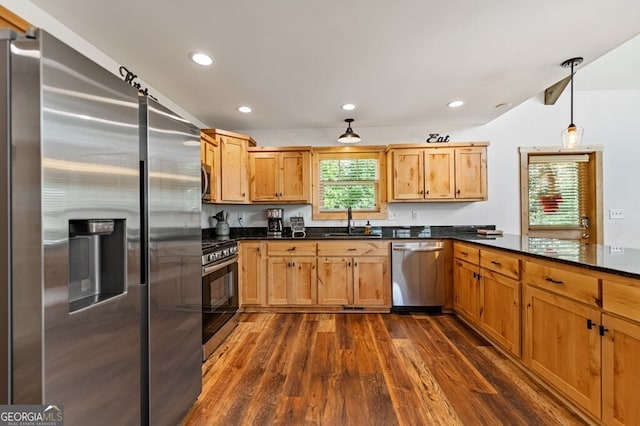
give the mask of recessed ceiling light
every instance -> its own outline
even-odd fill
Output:
[[[355,109],[356,107],[355,105],[351,103],[348,103],[343,105],[342,104],[341,108],[346,111],[351,111]]]
[[[252,108],[251,108],[248,106],[241,106],[237,108],[239,112],[245,113],[249,113],[252,112]]]
[[[191,54],[191,59],[196,63],[200,65],[207,66],[211,65],[213,63],[213,59],[211,57],[204,53],[198,52],[196,52]]]
[[[511,103],[507,102],[503,102],[496,105],[495,106],[497,109],[506,107],[511,106]]]
[[[446,105],[451,108],[456,108],[461,106],[464,105],[464,101],[460,100],[453,100]]]

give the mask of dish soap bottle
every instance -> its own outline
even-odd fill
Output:
[[[364,228],[364,234],[366,235],[370,235],[371,233],[371,225],[369,221],[368,220]]]

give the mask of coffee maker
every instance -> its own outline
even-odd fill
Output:
[[[278,238],[282,237],[283,229],[283,217],[284,213],[282,208],[269,208],[271,209],[266,209],[266,213],[268,221],[267,233],[267,237]]]

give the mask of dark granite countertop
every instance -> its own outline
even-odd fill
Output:
[[[640,250],[629,248],[613,248],[607,245],[593,244],[587,244],[577,241],[548,238],[530,237],[515,235],[491,236],[484,237],[480,236],[468,236],[459,235],[450,237],[457,240],[466,241],[522,254],[530,255],[544,259],[557,261],[563,263],[634,278],[640,279]]]
[[[373,232],[380,235],[379,240],[446,239],[452,239],[536,257],[637,279],[640,279],[640,249],[624,248],[614,248],[604,245],[582,243],[578,241],[547,238],[529,237],[516,235],[484,236],[476,233],[476,229],[496,229],[493,225],[479,226],[451,227],[447,226],[428,227],[374,227]],[[292,240],[291,235],[286,233],[282,238],[267,238],[266,228],[232,228],[228,239],[243,240]],[[344,231],[344,228],[307,227],[306,240],[332,240],[336,238],[324,234]],[[214,229],[203,229],[203,239],[215,239]],[[373,238],[362,236],[365,241]],[[357,237],[349,237],[349,240],[360,239]]]

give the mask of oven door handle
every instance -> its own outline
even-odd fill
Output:
[[[209,274],[217,271],[238,261],[238,255],[236,254],[229,259],[221,263],[208,266],[203,268],[203,272],[202,275],[205,276]]]

